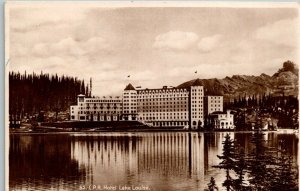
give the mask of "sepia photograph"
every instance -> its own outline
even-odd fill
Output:
[[[5,3],[5,75],[6,182],[6,189],[11,191],[42,190],[78,191],[90,190],[101,191],[212,191],[218,190],[231,191],[297,191],[299,187],[298,153],[299,131],[299,41],[299,4],[295,3],[180,2],[79,2],[21,2]]]

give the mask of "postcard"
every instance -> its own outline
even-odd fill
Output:
[[[49,2],[7,1],[5,7],[6,119],[6,189],[15,191],[24,190],[76,190],[121,191],[230,190],[298,190],[299,94],[299,4],[295,3],[180,2],[123,2],[105,1],[87,2],[75,1]]]

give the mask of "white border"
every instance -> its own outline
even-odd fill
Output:
[[[101,7],[110,9],[117,8],[145,7],[202,7],[233,8],[298,8],[298,20],[299,20],[297,40],[298,44],[298,57],[296,63],[300,63],[300,11],[300,2],[255,2],[219,1],[162,1],[95,1],[30,1],[7,1],[4,5],[4,32],[5,30],[4,41],[5,45],[4,47],[5,80],[4,78],[5,86],[5,110],[4,115],[5,127],[5,146],[4,144],[5,152],[5,190],[9,190],[9,126],[8,128],[9,121],[8,117],[9,115],[9,111],[8,107],[9,101],[9,85],[8,81],[9,69],[9,27],[7,27],[9,22],[9,9],[12,7],[18,7],[23,8],[36,6],[37,7],[53,7],[72,4],[72,6],[78,6],[86,8],[90,7],[96,8]],[[300,152],[298,152],[298,163],[299,165]],[[300,144],[298,141],[298,151]]]

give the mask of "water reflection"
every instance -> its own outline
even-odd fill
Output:
[[[211,167],[220,162],[217,155],[222,153],[222,142],[227,133],[199,133],[177,132],[161,132],[157,133],[113,133],[73,134],[45,135],[10,135],[10,157],[9,155],[10,170],[9,181],[10,189],[23,190],[30,188],[34,190],[48,190],[52,188],[60,190],[79,190],[79,185],[144,185],[148,186],[153,190],[203,190],[206,186],[211,176],[215,177],[220,189],[224,178],[223,171]],[[265,138],[272,140],[268,142],[269,146],[277,147],[279,141],[284,141],[288,146],[288,152],[294,156],[294,160],[297,161],[297,154],[298,137],[292,134],[266,133]],[[242,147],[248,152],[253,148],[250,143],[251,137],[251,133],[232,133],[229,134]]]
[[[10,135],[9,156],[9,183],[10,187],[16,190],[48,190],[51,188],[56,188],[61,190],[78,187],[73,183],[80,182],[81,177],[85,176],[85,171],[84,167],[79,169],[78,163],[79,162],[71,158],[71,142],[69,136],[63,135]]]

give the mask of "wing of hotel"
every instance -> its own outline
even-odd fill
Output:
[[[166,86],[156,89],[136,89],[132,84],[128,84],[124,90],[122,96],[112,97],[87,97],[84,95],[78,95],[77,104],[70,107],[71,113],[71,120],[78,121],[117,121],[121,120],[128,121],[139,121],[154,127],[182,127],[189,126],[193,129],[202,128],[205,124],[209,122],[219,129],[233,129],[233,114],[228,113],[223,113],[223,96],[209,95],[204,95],[204,87],[198,79],[190,86],[183,88],[170,87]]]

